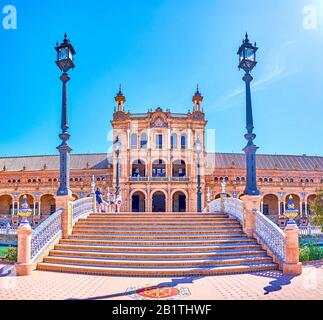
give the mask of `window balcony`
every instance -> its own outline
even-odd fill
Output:
[[[149,178],[147,177],[130,177],[129,180],[129,182],[148,182]]]
[[[173,182],[189,182],[190,180],[190,178],[186,177],[172,177],[171,180]]]

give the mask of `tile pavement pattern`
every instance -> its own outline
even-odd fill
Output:
[[[144,289],[150,286],[156,286],[162,288],[176,288],[190,293],[183,299],[188,300],[200,300],[204,299],[217,300],[262,300],[266,299],[275,300],[323,300],[323,262],[304,266],[304,273],[298,277],[285,276],[279,271],[269,271],[254,273],[208,277],[140,278],[110,277],[91,275],[68,274],[37,271],[31,276],[25,277],[15,277],[14,271],[0,275],[0,300],[6,300],[78,300],[135,300],[139,299],[137,289]],[[134,292],[128,289],[135,288]]]

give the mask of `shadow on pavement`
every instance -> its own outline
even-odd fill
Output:
[[[264,288],[264,295],[267,295],[273,292],[276,292],[282,290],[283,286],[286,286],[291,284],[291,280],[296,276],[285,275],[284,276],[282,272],[276,271],[268,271],[264,272],[260,272],[252,273],[253,275],[270,278],[273,278],[274,280],[269,282],[269,285]]]

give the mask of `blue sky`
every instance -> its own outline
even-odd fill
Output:
[[[36,155],[57,153],[61,106],[61,88],[59,71],[54,63],[55,57],[54,45],[62,40],[64,32],[67,32],[77,51],[75,70],[71,72],[72,79],[69,87],[71,147],[74,153],[106,152],[110,144],[107,138],[114,106],[114,97],[120,82],[127,97],[126,108],[133,112],[145,112],[148,108],[169,107],[176,113],[192,109],[192,96],[198,82],[204,97],[204,107],[208,121],[208,128],[216,130],[215,151],[220,152],[240,152],[246,143],[243,136],[245,132],[245,104],[243,74],[237,70],[238,59],[236,53],[246,30],[259,47],[258,66],[254,71],[253,100],[256,143],[262,153],[323,155],[323,1],[317,0],[224,0],[151,0],[85,1],[1,0],[0,7],[10,4],[16,5],[18,16],[18,30],[0,30],[2,48],[0,52],[2,97],[1,104],[0,156]],[[303,7],[310,4],[317,9],[317,29],[307,31],[303,26]]]

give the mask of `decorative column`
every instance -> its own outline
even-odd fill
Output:
[[[285,262],[283,265],[283,273],[289,275],[298,275],[302,273],[302,264],[299,260],[299,229],[294,220],[298,215],[299,213],[295,206],[292,195],[291,197],[290,195],[288,207],[285,214],[289,219],[286,227],[284,231],[286,238],[286,255]]]
[[[196,141],[195,146],[197,157],[197,210],[200,214],[202,211],[202,200],[201,181],[201,169],[200,156],[202,152],[202,147],[201,142],[199,136],[198,136]]]
[[[256,136],[253,132],[254,127],[253,122],[253,118],[252,105],[250,83],[252,82],[253,78],[250,73],[257,64],[256,59],[256,53],[258,49],[255,43],[254,47],[249,41],[247,33],[246,36],[242,44],[239,49],[238,53],[239,57],[239,69],[243,69],[245,73],[243,80],[246,86],[246,125],[247,133],[244,138],[248,141],[247,145],[244,149],[246,156],[247,180],[245,192],[245,195],[258,196],[260,193],[257,187],[256,157],[256,152],[258,148],[253,142]]]
[[[56,63],[62,73],[60,79],[62,82],[62,103],[61,126],[61,133],[59,136],[62,142],[58,149],[60,156],[60,183],[56,198],[56,204],[58,209],[63,209],[62,216],[62,220],[63,238],[67,238],[72,232],[72,210],[70,210],[69,202],[73,201],[72,193],[70,189],[70,154],[72,150],[68,144],[68,140],[70,139],[70,135],[68,132],[69,127],[68,120],[68,90],[67,85],[70,79],[68,72],[70,69],[75,68],[73,58],[76,53],[74,48],[68,39],[65,33],[64,41],[61,44],[56,46],[55,49],[57,53],[57,58]]]
[[[29,223],[28,218],[31,216],[32,212],[28,205],[26,196],[25,195],[20,211],[18,207],[18,214],[22,219],[17,232],[18,238],[18,247],[17,262],[15,266],[16,270],[16,274],[19,276],[27,276],[31,274],[35,266],[31,262],[31,247],[32,233],[32,229]]]

